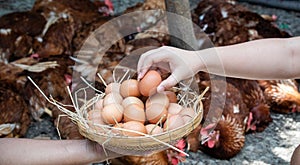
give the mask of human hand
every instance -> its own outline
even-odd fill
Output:
[[[197,73],[200,69],[201,60],[197,54],[193,51],[189,51],[168,46],[165,46],[149,51],[141,55],[137,67],[138,75],[138,79],[141,79],[151,67],[156,68],[160,70],[171,72],[171,74],[168,78],[161,82],[161,84],[157,88],[157,92],[161,92],[175,85],[180,81],[191,77]]]
[[[87,153],[88,153],[94,157],[94,162],[102,162],[106,160],[115,158],[123,156],[123,155],[116,153],[107,149],[103,148],[103,146],[96,142],[88,140],[86,140],[86,145]]]

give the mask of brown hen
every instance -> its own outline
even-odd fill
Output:
[[[162,151],[160,152],[159,152],[144,156],[124,156],[120,158],[116,159],[113,159],[112,162],[113,165],[140,165],[144,164],[151,165],[168,165],[168,160],[166,151]]]
[[[41,34],[46,21],[43,16],[37,13],[31,12],[17,12],[4,15],[0,18],[0,51],[1,57],[0,61],[7,62],[16,60],[25,57],[31,53],[33,45],[34,37],[37,35]]]
[[[227,78],[226,81],[232,84],[241,92],[243,99],[244,103],[246,104],[250,111],[249,119],[248,122],[247,127],[247,131],[251,130],[253,131],[262,132],[269,124],[272,120],[270,112],[270,109],[265,99],[263,92],[260,87],[256,80],[249,80],[234,78]]]
[[[290,35],[276,27],[268,21],[262,18],[259,14],[252,12],[244,7],[233,2],[229,0],[202,0],[192,14],[193,18],[193,22],[199,25],[205,33],[209,34],[211,40],[215,46],[221,46],[230,45],[263,38],[277,38],[290,37]]]
[[[210,83],[211,90],[205,95],[204,106],[204,124],[200,132],[201,139],[204,144],[200,145],[200,150],[216,158],[223,159],[229,159],[236,155],[236,154],[240,152],[244,145],[245,139],[245,130],[248,117],[249,113],[249,110],[243,101],[242,96],[239,90],[232,85],[222,80],[215,80]],[[194,136],[198,134],[194,134],[190,136]],[[194,144],[190,144],[191,146]]]
[[[287,80],[258,80],[260,86],[264,92],[264,94],[268,104],[269,104],[272,111],[282,113],[300,112],[300,94],[298,90],[298,84],[295,80],[289,79],[285,79]]]
[[[99,13],[95,4],[88,0],[80,1],[81,0],[65,1],[67,0],[60,1],[56,0],[50,1],[46,1],[40,0],[36,1],[32,9],[33,12],[39,13],[45,17],[47,21],[46,25],[43,30],[43,33],[39,36],[41,41],[40,45],[36,46],[36,51],[39,55],[43,57],[47,57],[53,55],[59,55],[63,54],[72,55],[73,51],[79,49],[77,46],[78,44],[73,47],[72,43],[74,38],[83,31],[89,26],[100,18],[101,18],[101,14]],[[83,40],[79,41],[83,43]]]
[[[28,107],[23,97],[19,93],[21,92],[16,89],[16,87],[11,84],[6,82],[7,81],[0,80],[0,137],[6,136],[11,137],[23,137],[25,134],[28,128],[31,121],[29,112]]]
[[[19,67],[18,64],[23,64],[23,66],[36,63],[36,60],[29,58],[23,58],[16,61],[6,64],[1,62],[0,65],[0,107],[0,136],[19,137],[24,136],[31,122],[30,114],[27,103],[24,98],[22,91],[25,85],[26,81],[26,76],[22,74],[24,72],[24,68]]]

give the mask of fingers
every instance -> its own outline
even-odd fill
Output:
[[[146,67],[148,68],[145,68],[138,72],[138,76],[137,80],[140,81],[144,76],[149,69],[151,67]]]
[[[170,88],[176,85],[180,80],[179,81],[173,73],[172,75],[171,75],[166,79],[161,82],[157,88],[157,92],[161,92],[165,91],[165,90]]]
[[[145,74],[153,64],[153,60],[149,60],[148,56],[154,56],[157,51],[160,48],[148,51],[140,56],[140,58],[138,62],[137,68],[138,76],[138,80],[140,80]],[[152,59],[156,57],[151,57]]]
[[[141,55],[141,56],[138,62],[137,69],[138,75],[138,79],[141,79],[150,68],[152,66],[161,62],[162,61],[163,61],[169,56],[167,56],[169,52],[165,51],[167,49],[164,47],[159,47],[161,48],[156,48],[158,49],[151,50]]]

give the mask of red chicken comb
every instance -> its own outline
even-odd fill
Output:
[[[105,0],[104,2],[108,7],[110,13],[113,13],[114,11],[114,7],[112,2],[110,1],[112,0]]]

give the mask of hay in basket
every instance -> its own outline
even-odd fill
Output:
[[[105,93],[94,88],[94,87],[87,83],[86,88],[81,88],[81,92],[91,88],[96,91],[94,97],[89,99],[83,98],[76,98],[77,95],[72,95],[69,87],[67,87],[75,112],[70,111],[66,106],[58,102],[51,97],[48,98],[33,81],[29,76],[28,78],[39,90],[49,102],[55,105],[71,119],[78,127],[81,134],[85,137],[102,145],[104,148],[120,154],[129,155],[145,155],[171,148],[186,155],[189,155],[173,146],[179,140],[187,135],[199,125],[203,116],[203,106],[201,100],[207,89],[200,94],[199,94],[196,82],[192,79],[181,82],[175,87],[171,88],[177,92],[178,103],[184,107],[192,107],[196,115],[188,122],[180,127],[157,134],[152,135],[139,132],[133,130],[129,130],[111,125],[103,124],[95,124],[88,120],[88,112],[94,109],[96,101],[105,97]],[[113,73],[114,81],[119,83],[136,75],[135,66],[125,64],[127,65],[120,65],[116,67]],[[131,132],[140,134],[142,136],[128,136],[118,133],[119,131]],[[99,78],[103,81],[103,84],[107,84],[98,73]],[[82,102],[80,106],[78,102]]]

